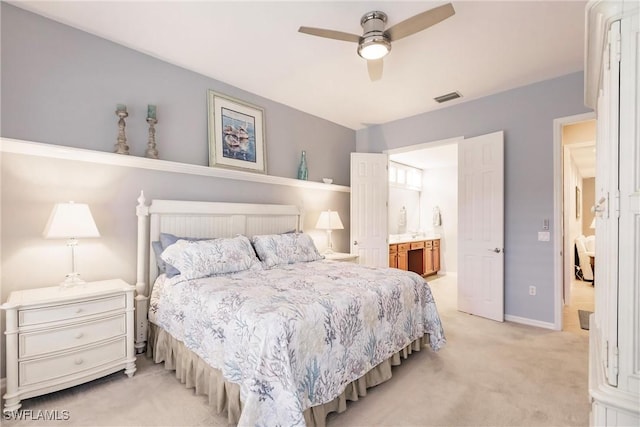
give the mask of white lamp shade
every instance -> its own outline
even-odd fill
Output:
[[[328,211],[322,211],[316,224],[316,228],[319,229],[329,230],[344,229],[344,227],[339,216],[337,212],[328,210]]]
[[[59,203],[54,206],[46,226],[43,232],[44,238],[82,238],[99,237],[100,235],[88,205],[79,203],[70,202],[68,203]]]

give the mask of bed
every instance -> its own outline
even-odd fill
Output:
[[[226,412],[229,424],[254,425],[323,426],[328,412],[346,410],[346,402],[366,395],[366,389],[390,379],[392,365],[397,365],[411,353],[428,346],[437,351],[446,341],[429,286],[418,274],[394,269],[376,268],[322,259],[309,236],[301,232],[302,212],[295,206],[153,200],[148,206],[142,194],[138,200],[138,259],[136,309],[136,348],[176,372],[176,377],[199,394],[205,394],[218,413]],[[169,272],[172,265],[178,268],[179,274]]]

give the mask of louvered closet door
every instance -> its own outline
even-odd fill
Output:
[[[619,118],[620,70],[618,56],[615,49],[620,36],[620,21],[613,23],[609,32],[609,45],[604,54],[603,89],[598,101],[598,112],[599,116],[597,133],[596,152],[596,255],[595,278],[596,305],[595,309],[596,327],[600,335],[601,352],[608,383],[617,386],[617,364],[616,360],[618,319],[616,314],[618,310],[618,250],[619,222],[617,204],[619,160]]]
[[[621,59],[620,80],[620,165],[619,181],[620,195],[619,204],[620,208],[619,267],[619,286],[617,290],[620,303],[618,307],[618,346],[619,352],[618,371],[618,389],[634,397],[637,405],[640,399],[640,310],[638,302],[640,298],[640,108],[639,104],[640,96],[640,15],[636,15],[623,19],[620,24],[621,31],[620,55]],[[639,425],[636,417],[634,424]]]

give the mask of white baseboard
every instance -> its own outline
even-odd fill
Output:
[[[550,322],[545,322],[537,320],[526,318],[510,315],[505,315],[504,317],[505,321],[507,321],[537,327],[554,330],[556,330],[555,324]]]

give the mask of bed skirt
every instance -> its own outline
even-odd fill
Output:
[[[198,356],[187,348],[184,344],[156,325],[149,323],[149,334],[147,350],[147,356],[152,357],[155,363],[165,362],[165,369],[175,370],[177,378],[188,388],[195,388],[195,394],[208,396],[209,404],[215,408],[218,414],[226,411],[229,424],[236,425],[239,421],[242,406],[240,398],[240,388],[238,384],[226,381],[219,370],[211,367]],[[363,376],[347,385],[343,393],[330,402],[310,408],[304,411],[305,421],[308,427],[325,427],[326,416],[332,412],[344,412],[347,408],[347,400],[356,401],[362,396],[366,396],[366,390],[392,378],[391,367],[400,365],[402,360],[407,358],[411,353],[429,345],[429,335],[424,335],[369,371]]]

